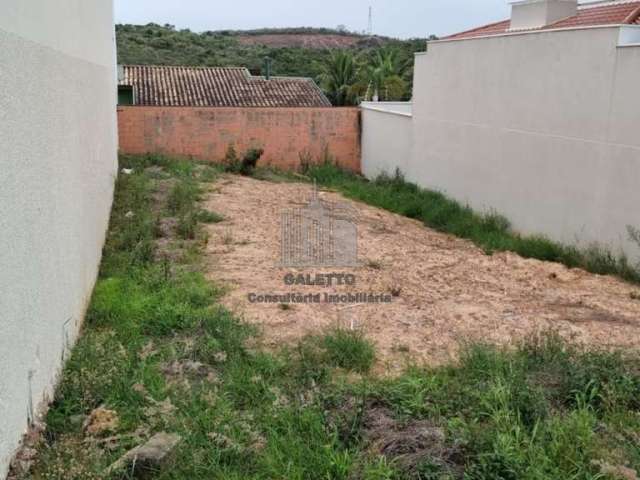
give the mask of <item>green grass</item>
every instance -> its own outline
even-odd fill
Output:
[[[482,214],[445,196],[444,194],[421,188],[414,184],[405,181],[399,172],[392,176],[384,174],[371,182],[359,176],[340,169],[329,161],[311,166],[305,173],[309,178],[313,178],[321,185],[336,189],[348,197],[421,221],[427,226],[437,230],[470,240],[490,254],[502,251],[512,251],[526,258],[534,258],[545,261],[559,262],[571,268],[578,267],[593,273],[615,275],[625,280],[635,283],[640,283],[640,270],[635,266],[630,264],[626,257],[615,255],[607,249],[595,245],[584,249],[552,241],[543,236],[521,235],[511,229],[510,221],[494,212]]]
[[[198,221],[209,224],[218,223],[224,221],[224,217],[222,215],[206,210],[201,210],[198,214]]]
[[[340,329],[336,329],[327,333],[322,340],[322,345],[325,350],[330,363],[344,369],[364,373],[368,372],[371,368],[375,359],[375,351],[373,346],[361,333]]]
[[[200,212],[199,193],[174,193],[200,190],[203,177],[216,178],[208,168],[155,156],[120,158],[123,167],[134,168],[134,174],[120,176],[101,270],[81,336],[65,368],[46,420],[48,429],[38,448],[37,462],[28,478],[71,480],[132,478],[125,472],[106,476],[105,469],[125,452],[161,430],[183,437],[172,461],[152,477],[162,480],[205,479],[346,479],[602,479],[599,464],[640,470],[640,378],[637,355],[578,349],[553,335],[536,337],[507,351],[483,344],[465,347],[459,363],[437,368],[411,368],[398,378],[380,379],[368,374],[376,356],[373,346],[361,334],[334,329],[271,353],[259,348],[260,334],[218,304],[222,290],[205,279],[201,269],[201,252],[206,240],[198,221],[195,238],[186,240],[177,234],[158,243],[158,222],[185,212]],[[99,406],[116,411],[119,421],[116,431],[103,434],[112,441],[87,437],[82,427],[85,416]],[[443,432],[439,440],[421,441],[426,424]],[[184,186],[162,192],[161,184],[168,180]],[[169,241],[172,255],[160,255],[159,247]]]

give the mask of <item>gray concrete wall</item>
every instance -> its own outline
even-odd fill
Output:
[[[640,46],[618,47],[619,27],[529,33],[455,41],[432,42],[427,52],[416,56],[414,86],[411,159],[406,170],[408,179],[428,188],[439,190],[479,210],[495,209],[510,219],[516,229],[526,233],[541,233],[559,241],[586,246],[596,241],[635,258],[640,258],[638,247],[627,240],[626,225],[640,226],[640,112],[640,96],[636,93],[640,74]],[[372,159],[363,156],[363,170]]]
[[[4,478],[11,457],[28,425],[28,421],[52,394],[54,382],[63,360],[78,333],[97,273],[107,225],[117,167],[116,96],[115,52],[112,1],[60,0],[3,0],[0,17],[0,396],[0,478]]]

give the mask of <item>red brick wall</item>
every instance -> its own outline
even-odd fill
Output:
[[[259,163],[289,169],[299,166],[301,152],[309,152],[315,160],[320,157],[326,146],[341,166],[360,172],[360,116],[358,108],[231,108],[118,106],[119,146],[121,152],[130,154],[161,153],[216,162],[222,161],[229,145],[233,143],[239,155],[249,148],[258,147],[266,150]]]

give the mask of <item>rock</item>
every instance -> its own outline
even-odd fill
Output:
[[[91,413],[85,422],[83,428],[86,434],[94,436],[109,431],[114,431],[118,428],[119,420],[117,413],[113,410],[109,410],[103,407],[99,407],[91,412]]]
[[[132,169],[122,168],[121,172],[124,174],[129,175],[130,175],[135,171]]]
[[[134,477],[139,478],[144,478],[151,474],[160,470],[167,460],[169,459],[181,440],[179,435],[162,432],[155,435],[144,444],[136,447],[130,450],[108,468],[107,475],[126,469],[132,472]]]

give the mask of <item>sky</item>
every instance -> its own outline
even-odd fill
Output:
[[[488,23],[508,18],[510,10],[507,0],[325,0],[319,1],[301,0],[115,0],[116,23],[146,24],[151,22],[174,25],[178,28],[188,28],[195,31],[234,29],[249,29],[269,27],[298,27],[302,26],[335,28],[339,25],[344,25],[351,30],[362,31],[367,29],[369,5],[373,8],[373,33],[400,38],[426,37],[432,34],[440,36],[464,30]]]

